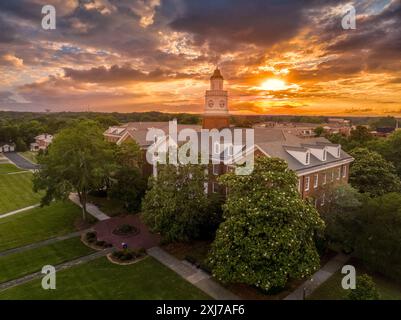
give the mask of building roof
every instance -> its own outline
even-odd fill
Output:
[[[327,147],[341,148],[339,144],[334,144],[322,137],[301,138],[285,129],[279,128],[260,128],[258,127],[254,129],[254,146],[270,157],[276,157],[285,160],[290,168],[300,174],[320,167],[332,165],[336,163],[342,163],[345,161],[351,161],[354,159],[344,151],[340,150],[339,157],[335,157],[329,152],[327,152],[326,160],[322,161],[311,153],[309,164],[303,164],[287,151],[295,151],[306,152],[310,149],[323,149]],[[128,123],[119,127],[111,127],[105,133],[105,135],[117,136],[121,138],[131,136],[141,147],[145,148],[151,145],[153,141],[146,141],[146,136],[148,129],[153,128],[162,129],[167,136],[169,126],[168,122],[139,122],[135,123]],[[201,126],[195,125],[178,125],[178,132],[186,128],[195,129],[198,133],[198,142],[201,143],[200,134]],[[246,131],[242,131],[242,140],[243,146],[240,150],[244,150],[246,139]],[[210,154],[212,154],[213,144],[209,143]],[[224,154],[223,150],[228,146],[223,146],[220,153]],[[232,131],[239,128],[228,128]],[[118,128],[125,129],[121,131],[116,130]],[[223,155],[219,158],[224,159]],[[201,150],[200,145],[198,150]],[[114,133],[118,131],[118,134]]]

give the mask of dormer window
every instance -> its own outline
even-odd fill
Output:
[[[306,157],[305,161],[306,165],[309,165],[310,163],[310,153],[308,150],[306,153]]]
[[[327,157],[327,151],[325,148],[323,151],[323,161],[326,161]]]
[[[341,149],[340,146],[338,146],[337,151],[337,157],[340,157],[341,153]]]

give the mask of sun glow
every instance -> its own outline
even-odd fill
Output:
[[[284,90],[288,89],[288,87],[284,81],[279,79],[268,79],[262,83],[260,88],[263,90],[270,91],[275,91]]]

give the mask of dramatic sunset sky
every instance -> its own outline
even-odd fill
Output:
[[[209,78],[216,64],[221,68],[230,97],[231,113],[244,114],[387,115],[401,115],[401,0],[371,0],[349,1],[309,0],[88,0],[0,0],[0,110],[33,111],[85,111],[114,111],[127,112],[155,110],[165,112],[202,112],[204,91],[209,87]],[[42,30],[41,25],[41,7],[46,4],[53,4],[57,11],[57,30]],[[344,30],[340,24],[347,4],[354,4],[357,13],[356,30]]]

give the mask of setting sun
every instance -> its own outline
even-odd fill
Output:
[[[269,91],[273,91],[286,90],[288,87],[284,81],[279,79],[268,79],[262,83],[261,88],[263,90]]]

